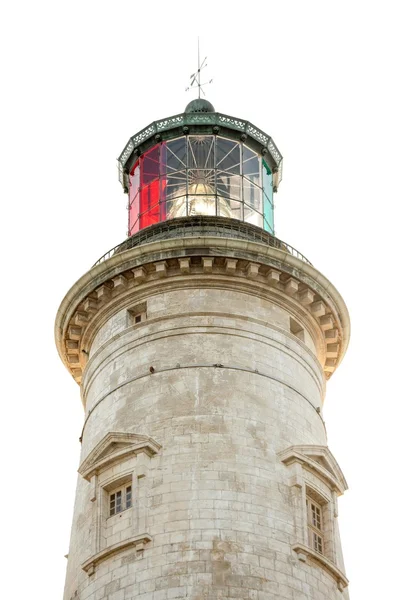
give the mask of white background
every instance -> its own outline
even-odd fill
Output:
[[[2,292],[1,296],[2,380],[2,547],[8,563],[2,582],[2,592],[9,598],[53,600],[62,596],[79,452],[79,438],[83,415],[78,388],[57,356],[53,339],[53,325],[57,308],[68,289],[104,252],[124,239],[127,226],[126,198],[117,180],[116,159],[129,137],[154,120],[182,112],[194,95],[184,91],[197,64],[197,34],[209,61],[205,74],[215,82],[204,89],[218,111],[246,119],[272,135],[284,157],[284,176],[276,201],[276,234],[306,255],[338,288],[348,305],[352,321],[352,340],[343,364],[329,382],[324,414],[328,426],[329,444],[347,478],[350,489],[340,500],[340,525],[352,600],[398,599],[399,490],[398,481],[399,362],[398,229],[399,178],[399,25],[396,2],[327,1],[157,2],[83,0],[66,2],[37,0],[9,3],[0,16],[1,74],[1,224]]]

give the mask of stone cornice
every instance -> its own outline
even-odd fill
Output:
[[[97,565],[107,559],[111,556],[126,550],[133,548],[135,548],[137,552],[143,551],[146,544],[152,541],[151,535],[144,533],[131,538],[108,547],[92,556],[81,565],[82,569],[90,575],[93,574]]]
[[[159,285],[161,279],[165,282],[185,281],[185,285],[212,285],[218,280],[231,281],[249,290],[259,288],[272,295],[275,302],[287,302],[306,314],[315,331],[325,342],[325,348],[320,357],[327,379],[341,362],[349,341],[350,325],[347,309],[341,296],[330,282],[314,268],[284,251],[246,240],[208,236],[189,238],[175,238],[149,243],[114,255],[109,259],[91,269],[74,285],[64,299],[57,314],[55,335],[58,351],[64,363],[79,384],[87,358],[87,350],[82,344],[82,338],[88,328],[93,329],[93,325],[100,315],[112,314],[124,295],[140,295],[141,291],[153,285]],[[194,256],[202,262],[194,261]]]
[[[292,549],[298,556],[300,561],[306,562],[308,558],[316,562],[336,580],[339,590],[341,591],[348,586],[349,582],[345,575],[337,566],[324,556],[321,554],[302,544],[295,544]]]

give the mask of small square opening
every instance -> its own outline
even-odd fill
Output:
[[[294,335],[299,339],[304,342],[304,330],[298,322],[296,321],[291,317],[290,318],[290,332]]]
[[[139,324],[146,320],[147,316],[147,302],[143,302],[139,304],[132,307],[127,310],[128,326],[135,325]]]

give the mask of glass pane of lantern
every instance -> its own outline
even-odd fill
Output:
[[[139,190],[140,180],[140,173],[139,160],[131,170],[129,176],[129,203],[130,205],[137,194]]]
[[[186,194],[186,171],[176,171],[171,173],[166,176],[165,183],[162,184],[164,194],[163,195],[167,200],[174,197],[179,196]]]
[[[225,139],[221,138],[217,138],[216,163],[216,168],[224,171],[228,171],[235,174],[240,174],[240,146],[238,143]]]
[[[159,180],[157,179],[148,185],[142,188],[140,196],[140,229],[156,223],[160,221],[160,212],[159,207],[160,195],[159,191],[160,189]]]
[[[269,233],[273,234],[274,230],[273,215],[273,207],[271,203],[268,198],[264,195],[263,194],[264,214],[264,229],[266,229]]]
[[[270,201],[272,204],[273,198],[273,189],[272,172],[264,160],[262,163],[263,189],[264,193]]]
[[[243,196],[244,202],[248,204],[252,208],[256,210],[261,213],[263,209],[262,208],[262,200],[261,195],[262,197],[261,189],[244,178],[243,181]]]
[[[207,195],[215,193],[215,175],[214,171],[203,169],[191,169],[188,173],[188,194],[205,194]]]
[[[159,176],[159,157],[160,149],[159,144],[147,152],[141,157],[142,179],[142,186],[147,184],[151,182]]]
[[[190,136],[188,139],[188,168],[205,169],[214,169],[214,149],[215,145],[213,136]]]
[[[187,198],[186,194],[182,196],[177,197],[172,200],[168,200],[166,203],[166,219],[178,218],[187,216]]]
[[[138,161],[131,170],[129,177],[129,204],[128,225],[128,229],[129,235],[132,235],[138,231],[139,227],[138,217],[139,211],[139,196],[140,174],[140,170],[139,161]]]
[[[217,196],[217,216],[225,217],[230,218],[242,220],[242,209],[243,205],[241,202],[223,197]]]
[[[253,183],[259,185],[260,185],[260,159],[256,153],[251,150],[246,146],[243,145],[243,175]]]
[[[186,137],[182,137],[164,144],[161,153],[161,173],[169,173],[172,171],[186,169],[186,154],[187,150],[186,146],[187,144]]]
[[[216,216],[216,199],[214,195],[208,195],[204,194],[200,195],[192,195],[188,194],[188,216],[206,215],[211,216]]]
[[[238,175],[233,175],[228,172],[223,172],[217,171],[216,179],[217,193],[219,195],[239,200],[241,199],[241,184],[242,178]]]
[[[133,235],[135,233],[139,230],[139,223],[138,219],[139,213],[139,194],[137,194],[131,204],[129,208],[129,235]]]
[[[245,204],[244,205],[244,221],[252,224],[262,228],[263,226],[263,217],[262,215]]]

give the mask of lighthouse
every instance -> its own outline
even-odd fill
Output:
[[[313,600],[348,600],[348,589],[338,528],[338,499],[347,489],[346,479],[328,446],[323,410],[326,384],[342,360],[349,342],[350,324],[347,308],[335,286],[289,243],[274,236],[274,199],[282,179],[282,156],[272,137],[248,121],[217,112],[209,101],[200,98],[189,103],[184,112],[152,123],[129,139],[119,158],[119,179],[128,199],[128,237],[98,260],[67,293],[57,313],[55,333],[59,356],[80,387],[84,413],[81,437],[82,446],[68,560],[64,600],[168,600],[172,599]]]

